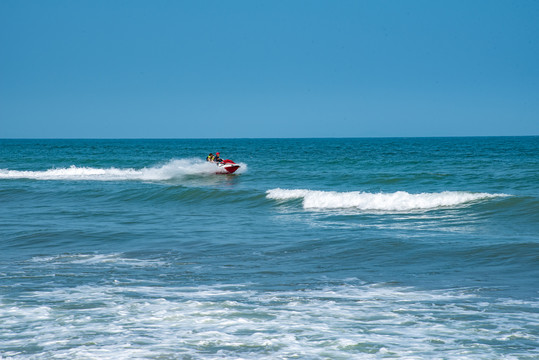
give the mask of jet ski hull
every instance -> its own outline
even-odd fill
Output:
[[[218,174],[231,174],[235,172],[240,166],[232,161],[232,160],[227,159],[222,162],[217,164],[217,165],[221,171],[218,172]]]
[[[234,173],[240,166],[241,165],[233,164],[228,164],[223,166],[223,168],[229,173]]]

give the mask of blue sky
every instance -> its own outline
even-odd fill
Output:
[[[85,0],[73,1],[1,0],[0,8],[0,138],[197,138],[459,136],[539,135],[539,1],[437,1],[396,1],[236,0],[195,1]]]

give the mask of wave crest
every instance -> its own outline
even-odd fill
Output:
[[[451,207],[463,205],[470,202],[480,200],[504,196],[509,196],[505,194],[476,193],[460,191],[446,191],[438,193],[427,193],[413,194],[403,191],[399,191],[392,193],[369,193],[356,191],[352,192],[318,191],[301,189],[290,190],[277,188],[266,191],[267,198],[277,200],[281,200],[302,199],[304,209],[337,209],[350,208],[362,210],[389,211],[427,210],[442,207]]]

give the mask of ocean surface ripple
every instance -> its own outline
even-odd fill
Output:
[[[486,138],[148,140],[0,140],[0,359],[473,359],[539,359],[539,137],[498,137]],[[206,154],[218,151],[242,166],[234,175],[217,174],[216,166],[203,160]]]

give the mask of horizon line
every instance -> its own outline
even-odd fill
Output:
[[[0,140],[285,140],[289,139],[292,140],[303,139],[308,140],[321,139],[396,139],[437,138],[498,138],[521,137],[538,137],[539,135],[447,135],[445,136],[363,136],[353,137],[349,136],[343,137],[263,137],[248,137],[226,138],[215,138],[193,137],[184,138],[178,137],[105,137],[0,137]]]

